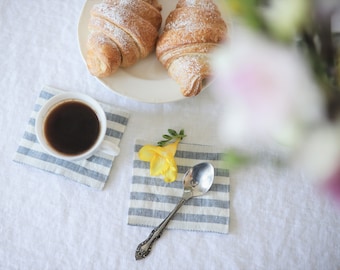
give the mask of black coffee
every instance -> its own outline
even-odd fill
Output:
[[[49,144],[57,151],[69,155],[77,155],[83,153],[93,146],[99,136],[100,128],[99,121],[97,115],[90,107],[83,103],[78,101],[66,101],[57,106],[47,115],[44,126],[44,130],[45,136]]]

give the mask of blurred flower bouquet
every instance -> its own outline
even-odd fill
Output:
[[[222,103],[224,110],[222,117],[222,134],[230,149],[227,151],[226,160],[228,168],[239,168],[254,162],[258,162],[256,151],[250,151],[249,145],[257,145],[266,146],[275,144],[283,146],[285,154],[279,157],[280,164],[297,167],[303,170],[324,187],[340,202],[340,61],[337,38],[331,31],[332,16],[336,11],[340,12],[340,0],[223,0],[224,10],[234,21],[233,31],[230,38],[215,55],[214,65],[216,77],[214,92],[218,102]]]

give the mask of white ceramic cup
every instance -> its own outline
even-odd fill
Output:
[[[99,150],[113,156],[117,156],[120,151],[119,147],[115,144],[105,139],[105,135],[107,127],[107,121],[105,113],[103,109],[98,102],[89,96],[81,93],[75,92],[69,92],[65,93],[59,94],[49,99],[42,107],[38,113],[36,118],[35,127],[36,136],[39,143],[44,148],[46,152],[55,157],[60,158],[66,160],[80,160],[85,159],[89,157]],[[80,102],[86,105],[94,111],[98,119],[99,123],[99,133],[95,141],[88,149],[84,151],[79,154],[67,154],[59,151],[55,149],[48,140],[45,134],[45,121],[49,115],[49,113],[62,104],[71,101],[75,101]]]

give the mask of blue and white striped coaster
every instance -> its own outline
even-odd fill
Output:
[[[162,178],[150,176],[149,167],[149,163],[139,160],[138,155],[139,149],[144,145],[149,143],[139,140],[135,144],[135,153],[133,165],[133,173],[130,196],[130,203],[128,213],[128,224],[133,225],[148,226],[155,227],[164,219],[180,200],[183,190],[182,177],[189,168],[201,162],[209,162],[215,167],[215,175],[213,185],[207,194],[201,197],[195,197],[185,203],[170,222],[166,228],[209,232],[228,233],[229,227],[229,210],[230,200],[229,196],[230,186],[229,171],[223,167],[222,154],[219,147],[179,143],[175,158],[178,168],[178,176],[176,181],[172,183],[165,183]]]
[[[82,184],[98,189],[103,189],[110,173],[111,168],[113,164],[114,157],[99,151],[96,154],[85,160],[71,162],[56,158],[46,153],[38,142],[35,133],[35,120],[38,112],[43,104],[49,99],[55,95],[63,92],[63,91],[50,87],[45,86],[41,91],[35,105],[28,124],[14,157],[14,161],[41,169],[53,173],[58,174]],[[107,119],[107,124],[106,139],[118,145],[122,137],[129,119],[129,113],[106,104],[100,103],[106,113]]]

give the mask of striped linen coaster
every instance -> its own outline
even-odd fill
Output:
[[[111,168],[113,164],[114,157],[100,151],[96,152],[96,154],[85,160],[75,161],[71,162],[56,158],[44,152],[37,140],[35,133],[35,120],[38,112],[43,104],[54,95],[65,92],[51,87],[45,86],[41,91],[37,100],[25,131],[18,148],[14,156],[14,161],[41,169],[53,173],[60,175],[77,182],[100,190],[103,189],[110,173]],[[114,108],[107,104],[100,103],[106,113],[107,119],[107,124],[106,139],[110,140],[118,145],[122,137],[128,122],[129,113],[119,109]]]
[[[167,227],[169,229],[179,229],[195,231],[212,232],[227,234],[229,227],[229,207],[230,201],[229,196],[230,186],[229,171],[223,167],[222,158],[222,153],[218,147],[210,146],[179,143],[175,158],[178,168],[178,176],[176,181],[171,183],[165,183],[162,178],[150,176],[149,167],[149,163],[139,160],[138,156],[138,152],[142,146],[149,143],[137,139],[134,150],[133,173],[130,196],[130,203],[128,213],[128,225],[135,225],[155,227],[164,219],[180,200],[183,190],[183,186],[182,179],[186,171],[191,167],[202,162],[209,162],[214,166],[215,172],[214,182],[209,192],[202,196],[193,198],[186,202],[177,213],[170,222]]]

